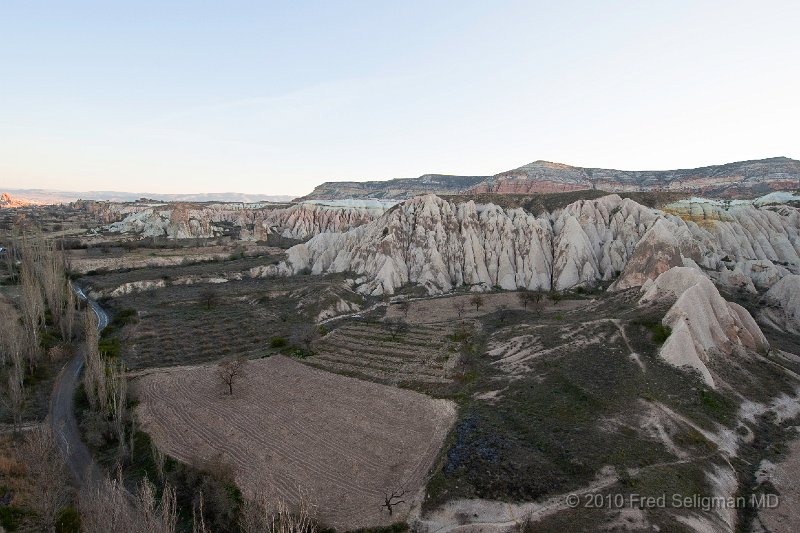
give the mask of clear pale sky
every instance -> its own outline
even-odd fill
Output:
[[[318,2],[1,0],[0,5],[0,187],[162,192],[246,192],[270,194],[304,194],[323,181],[415,177],[424,173],[492,174],[540,159],[586,166],[627,169],[681,168],[781,155],[800,159],[800,1],[598,1],[522,2],[488,1]]]

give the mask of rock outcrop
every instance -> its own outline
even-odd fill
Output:
[[[431,294],[466,285],[482,291],[489,288],[559,290],[611,281],[622,272],[614,288],[619,289],[639,286],[673,266],[691,265],[718,273],[733,284],[740,274],[761,284],[773,281],[753,266],[757,264],[773,265],[776,276],[800,271],[800,220],[796,207],[759,207],[749,204],[729,208],[724,216],[698,223],[611,194],[594,200],[581,200],[553,212],[535,216],[519,208],[504,209],[491,204],[479,205],[472,202],[452,203],[431,194],[406,201],[371,222],[344,233],[324,233],[288,250],[287,260],[279,265],[253,269],[253,275],[290,275],[306,270],[316,274],[326,272],[351,272],[358,283],[359,292],[376,295],[390,294],[406,283],[423,285]]]
[[[725,301],[709,278],[697,269],[686,267],[675,267],[663,273],[646,287],[639,303],[644,304],[655,301],[677,299],[662,320],[663,325],[669,327],[672,331],[659,352],[660,357],[674,366],[691,368],[697,371],[708,385],[714,387],[715,381],[707,365],[712,358],[730,356],[741,350],[751,350],[764,351],[768,349],[768,342],[748,311],[737,304]]]
[[[788,275],[772,285],[762,299],[765,305],[760,314],[760,318],[780,329],[795,334],[800,334],[800,275]]]
[[[148,205],[140,209],[134,209],[120,221],[110,224],[106,229],[112,232],[135,234],[145,237],[163,236],[174,239],[187,238],[209,238],[227,236],[245,240],[265,240],[270,233],[297,240],[305,240],[319,233],[330,232],[343,232],[372,220],[384,213],[395,202],[361,201],[344,202],[305,202],[289,206],[270,204],[241,204],[237,203],[215,204],[185,204],[181,203]]]

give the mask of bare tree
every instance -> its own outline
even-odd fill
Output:
[[[31,490],[28,505],[35,510],[35,516],[41,530],[54,531],[57,512],[69,502],[68,471],[58,448],[54,434],[48,423],[27,432],[19,449],[19,455],[25,465],[26,475],[30,483]]]
[[[37,366],[40,354],[39,337],[39,327],[44,321],[44,303],[41,291],[36,281],[32,267],[27,262],[23,262],[20,278],[20,293],[19,304],[22,316],[22,322],[25,330],[26,338],[25,342],[28,356],[28,371],[32,373]]]
[[[217,377],[223,384],[227,386],[229,395],[233,395],[233,385],[245,374],[247,359],[243,357],[225,359],[218,364],[217,371]]]
[[[396,304],[396,306],[398,310],[403,316],[403,317],[407,319],[409,311],[410,311],[410,302],[404,300]]]
[[[217,291],[210,287],[207,287],[201,291],[200,296],[200,301],[207,311],[218,305],[219,299]]]
[[[243,533],[315,533],[317,529],[317,523],[315,519],[315,507],[310,504],[307,495],[301,490],[299,500],[294,506],[290,506],[285,500],[280,498],[272,506],[264,493],[260,491],[254,498],[243,503],[239,525]]]
[[[562,300],[563,297],[561,293],[556,291],[551,291],[549,295],[550,300],[554,303],[552,304],[555,305]]]
[[[476,307],[476,311],[478,311],[480,307],[484,304],[484,300],[483,296],[479,294],[474,294],[469,300],[470,304],[475,306]]]
[[[177,526],[177,506],[175,489],[164,484],[160,500],[156,498],[154,486],[146,479],[141,482],[135,495],[128,493],[120,480],[98,479],[90,478],[81,491],[79,497],[79,507],[81,518],[81,530],[86,533],[105,533],[113,531],[123,531],[131,533],[175,533]]]
[[[381,507],[386,507],[388,511],[390,516],[393,514],[394,507],[400,504],[405,503],[405,501],[401,499],[407,492],[406,490],[392,490],[394,491],[385,493],[384,498],[384,503]]]
[[[389,334],[392,340],[396,340],[400,336],[405,333],[409,330],[409,324],[405,320],[398,318],[391,318],[393,319],[388,319],[384,322],[384,326]]]
[[[537,291],[531,291],[526,289],[518,292],[518,299],[523,305],[526,310],[529,304],[533,304],[534,309],[538,312],[542,311],[541,310],[540,304],[542,297],[541,292]]]
[[[7,376],[7,385],[2,392],[2,400],[11,413],[15,429],[21,420],[25,397],[24,381],[25,373],[25,353],[24,338],[25,334],[18,318],[17,312],[11,305],[0,301],[0,326],[3,332],[0,338],[0,351],[2,355],[1,364],[9,364]]]
[[[295,329],[292,336],[294,341],[302,345],[307,353],[311,353],[313,348],[314,343],[320,336],[318,327],[312,323],[303,323]]]
[[[499,306],[498,307],[496,313],[498,318],[501,322],[505,322],[505,321],[510,315],[510,311],[508,306],[504,304]]]
[[[98,343],[99,337],[96,317],[92,309],[87,307],[84,313],[83,328],[85,344],[84,351],[84,374],[83,378],[84,388],[91,409],[107,416],[109,407],[108,383],[106,367],[99,352]]]
[[[466,309],[466,306],[464,302],[459,298],[454,301],[453,306],[453,307],[456,312],[459,319],[459,320],[462,319]]]

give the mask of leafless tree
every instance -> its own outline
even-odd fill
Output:
[[[299,501],[291,507],[284,499],[280,498],[273,504],[269,502],[264,493],[260,491],[253,499],[244,501],[240,515],[240,527],[243,533],[315,533],[317,529],[314,506],[310,504],[307,495],[301,490]]]
[[[41,291],[31,266],[23,262],[20,279],[20,293],[19,304],[22,316],[22,322],[25,330],[26,338],[25,342],[27,349],[28,371],[32,373],[35,369],[40,356],[39,335],[39,329],[44,320],[44,303]]]
[[[402,314],[404,318],[407,318],[410,310],[410,302],[404,300],[396,304],[398,311]]]
[[[163,488],[161,498],[157,499],[153,485],[146,479],[141,482],[135,495],[131,496],[126,490],[121,481],[102,478],[88,480],[80,492],[79,507],[81,518],[81,530],[86,533],[106,533],[112,531],[123,531],[133,533],[175,533],[177,526],[177,507],[175,490],[166,484]]]
[[[207,311],[218,305],[219,299],[217,291],[210,287],[207,287],[201,291],[200,296],[200,301]]]
[[[307,353],[311,353],[315,342],[320,336],[318,327],[312,323],[303,323],[294,330],[292,337],[293,337],[293,341],[302,345]]]
[[[219,363],[217,370],[217,377],[223,384],[227,386],[229,395],[233,395],[233,385],[245,374],[247,359],[243,357],[238,357],[236,358],[228,358]]]
[[[464,302],[459,298],[454,301],[453,306],[453,307],[456,312],[459,319],[462,319],[466,309],[466,306]]]
[[[21,420],[25,397],[24,381],[25,373],[25,355],[24,338],[25,334],[19,320],[16,310],[9,304],[5,302],[0,302],[0,326],[2,330],[0,337],[0,351],[2,355],[0,363],[9,365],[7,375],[7,385],[2,392],[2,400],[11,413],[15,429]]]
[[[98,348],[98,338],[97,321],[93,310],[87,307],[84,313],[83,330],[85,343],[84,352],[84,374],[83,379],[84,387],[91,409],[107,415],[107,401],[108,397],[106,369]]]
[[[26,476],[30,483],[31,491],[28,504],[35,512],[35,516],[41,530],[48,531],[54,531],[56,517],[59,510],[69,502],[68,471],[59,450],[52,430],[48,423],[26,433],[19,450],[19,455],[25,466]]]
[[[496,313],[498,318],[501,322],[505,322],[505,320],[509,317],[510,313],[509,307],[507,305],[503,304],[503,305],[498,306]]]
[[[394,507],[400,504],[405,503],[405,501],[401,499],[407,492],[406,490],[393,490],[393,491],[385,493],[384,498],[384,504],[381,506],[387,508],[390,516],[393,514]]]
[[[528,305],[532,303],[534,310],[541,312],[541,307],[542,293],[538,291],[522,290],[518,295],[519,300],[523,305],[526,310]]]
[[[469,300],[470,304],[475,306],[476,307],[476,311],[478,311],[480,307],[484,304],[484,300],[483,296],[479,294],[474,294]]]
[[[409,324],[405,320],[398,318],[391,318],[393,319],[388,319],[384,322],[384,326],[389,334],[392,340],[396,340],[400,336],[405,333],[409,330]]]

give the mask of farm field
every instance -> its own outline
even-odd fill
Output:
[[[451,370],[458,357],[458,344],[450,340],[451,329],[447,324],[413,325],[405,332],[392,336],[383,323],[364,320],[348,320],[319,341],[316,346],[316,355],[305,360],[309,364],[335,372],[393,385],[413,383],[449,383],[451,379]]]
[[[435,400],[421,394],[325,372],[281,356],[249,362],[246,375],[229,397],[215,378],[214,366],[185,367],[153,372],[132,382],[140,403],[137,411],[141,425],[164,452],[184,462],[221,460],[233,468],[238,485],[247,497],[263,490],[273,502],[277,497],[297,502],[303,492],[319,510],[319,518],[324,524],[344,530],[389,524],[406,518],[411,506],[419,505],[425,479],[456,416],[455,404],[445,400]],[[406,504],[399,505],[391,517],[382,505],[387,492],[404,489]]]
[[[67,251],[67,261],[71,271],[80,274],[96,271],[147,268],[150,276],[161,274],[157,268],[172,267],[214,261],[229,260],[233,255],[249,257],[273,254],[280,255],[281,249],[247,243],[243,245],[239,244],[174,247],[170,248],[140,248],[126,249],[120,246],[108,245]],[[194,269],[191,273],[205,273],[211,266],[206,264],[199,269]]]

